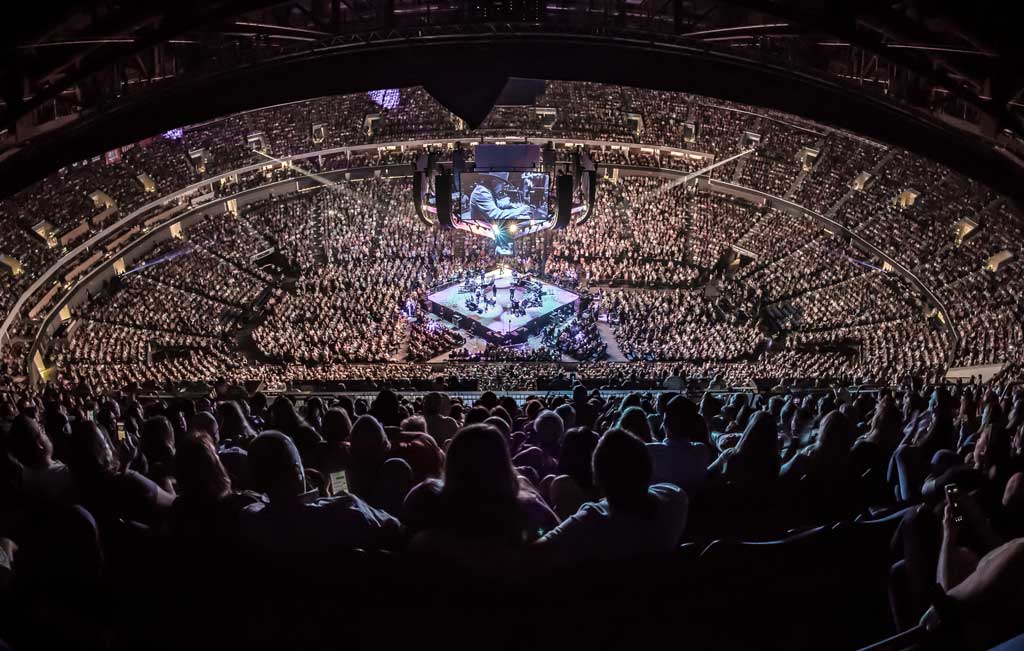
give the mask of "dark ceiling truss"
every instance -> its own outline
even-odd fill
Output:
[[[529,77],[622,83],[666,90],[685,91],[746,103],[759,104],[851,130],[926,155],[1012,196],[1024,196],[1020,169],[994,151],[991,143],[943,124],[921,110],[834,78],[765,60],[757,60],[690,39],[625,30],[574,30],[565,26],[559,32],[543,31],[540,26],[495,22],[363,32],[324,39],[313,50],[306,45],[280,49],[278,57],[247,63],[223,62],[223,68],[173,79],[130,101],[118,104],[48,136],[7,158],[0,178],[1,195],[84,156],[99,153],[183,124],[196,123],[228,113],[325,95],[422,84],[440,71],[454,79]],[[574,57],[558,56],[571,48]]]
[[[888,2],[836,3],[825,7],[826,11],[817,12],[794,8],[795,3],[782,2],[778,0],[729,0],[749,9],[795,22],[817,31],[837,37],[853,45],[875,53],[895,63],[908,68],[938,86],[945,88],[994,119],[993,132],[1003,128],[1019,127],[1017,120],[1011,118],[1008,108],[1009,95],[984,96],[979,93],[986,81],[977,77],[977,73],[968,73],[961,60],[952,64],[947,52],[903,49],[892,45],[926,42],[938,36],[890,9]],[[1000,57],[990,50],[990,60],[997,62]],[[950,73],[957,73],[959,78],[954,78]]]
[[[635,3],[622,0],[540,1],[548,15],[564,12],[574,23],[677,33],[697,39],[728,42],[744,39],[790,38],[797,34],[830,35],[905,67],[992,117],[992,131],[1019,125],[1009,117],[1007,102],[1024,84],[1014,65],[1004,65],[994,47],[975,48],[991,60],[984,66],[962,60],[973,52],[954,52],[984,41],[964,28],[949,30],[949,21],[933,13],[927,22],[915,21],[883,1],[849,3],[790,0],[644,0]],[[68,34],[55,27],[44,34],[49,39],[63,35],[68,43],[77,41],[84,47],[48,69],[35,71],[27,81],[32,91],[26,97],[6,95],[2,124],[9,126],[18,118],[94,74],[174,37],[197,31],[204,37],[190,40],[202,47],[215,44],[209,37],[273,39],[283,46],[324,35],[323,30],[369,31],[399,25],[398,17],[420,23],[443,22],[452,29],[452,22],[471,18],[471,8],[495,3],[484,0],[473,2],[394,0],[253,0],[187,1],[158,0],[147,2],[109,3],[105,10],[97,11],[95,21],[81,29],[82,11],[63,16]],[[273,25],[270,19],[239,29],[239,17],[260,13],[283,22],[298,13],[317,28],[298,35],[294,26]],[[903,49],[935,43],[940,30],[956,39],[946,50]],[[785,20],[785,29],[764,29],[772,16]]]
[[[279,0],[224,0],[209,2],[194,1],[188,2],[127,3],[130,8],[91,25],[85,49],[71,53],[58,64],[37,76],[37,81],[43,83],[39,90],[28,97],[4,97],[7,107],[0,125],[9,126],[24,114],[55,98],[68,89],[101,70],[203,26],[232,18],[242,13],[284,4]],[[31,49],[31,42],[16,49]]]
[[[131,104],[151,105],[184,89],[205,88],[210,79],[242,78],[256,70],[276,70],[326,59],[343,60],[349,51],[404,53],[409,61],[430,44],[460,39],[464,48],[480,37],[502,43],[544,39],[556,31],[594,48],[604,38],[616,49],[663,48],[680,58],[707,61],[738,70],[769,69],[814,88],[840,94],[855,86],[859,93],[878,93],[870,100],[890,103],[893,113],[914,121],[924,119],[915,109],[937,110],[972,122],[991,139],[1005,130],[1024,136],[1024,73],[1018,41],[985,33],[959,21],[936,0],[906,0],[901,5],[875,0],[844,3],[828,0],[420,0],[108,0],[104,3],[78,2],[47,25],[45,15],[27,23],[20,39],[10,39],[1,68],[0,148],[4,129],[11,134],[31,116],[39,120],[41,107],[60,102],[84,124],[93,123],[94,114],[131,113]],[[337,93],[342,86],[315,82],[306,91],[288,86],[287,92],[264,91],[264,105],[274,96],[307,96],[312,89]],[[407,84],[422,84],[435,72],[413,66],[420,78],[397,74]],[[529,11],[540,11],[538,20],[522,23]],[[562,73],[564,78],[580,77],[579,71]],[[383,75],[373,86],[389,85]],[[370,83],[345,85],[349,91]],[[801,106],[790,106],[790,111],[801,115]],[[627,74],[616,81],[630,83]]]

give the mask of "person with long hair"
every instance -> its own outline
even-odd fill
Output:
[[[314,396],[305,403],[304,410],[304,418],[315,429],[319,430],[322,424],[322,419],[325,409],[322,399],[318,397]]]
[[[348,440],[352,429],[352,425],[348,412],[341,408],[335,407],[324,412],[322,428],[322,434],[325,441],[324,451],[320,457],[318,470],[326,476],[347,469],[351,462],[350,444]]]
[[[403,506],[403,519],[413,534],[412,547],[416,549],[444,554],[458,549],[461,543],[482,543],[488,546],[513,547],[535,540],[558,524],[558,519],[526,480],[518,476],[512,464],[506,440],[495,427],[481,424],[459,429],[449,446],[443,478],[439,480],[427,480],[410,491]]]
[[[427,433],[432,436],[439,445],[443,445],[454,435],[458,428],[458,422],[449,416],[451,404],[447,395],[437,392],[430,392],[423,398],[422,410]]]
[[[894,401],[886,396],[879,400],[875,406],[873,414],[868,424],[868,432],[858,438],[851,447],[851,455],[857,472],[878,492],[877,499],[883,500],[885,491],[885,476],[888,463],[902,436],[902,417]]]
[[[184,438],[178,447],[175,460],[178,494],[173,504],[169,520],[169,530],[172,535],[190,538],[195,537],[218,540],[219,545],[237,535],[238,519],[242,509],[258,500],[258,495],[233,492],[231,480],[219,457],[213,441],[205,434],[194,434]]]
[[[256,437],[256,433],[249,421],[245,416],[240,405],[234,401],[223,401],[217,405],[217,412],[220,419],[220,437],[227,446],[246,446]]]
[[[386,389],[379,392],[370,409],[369,414],[376,418],[384,427],[394,426],[395,427],[399,426],[403,417],[402,409],[398,396],[392,390]]]
[[[140,444],[146,467],[145,475],[163,489],[171,494],[175,494],[175,442],[173,426],[165,416],[154,416],[144,421],[142,425]]]
[[[542,478],[553,472],[557,466],[557,461],[561,440],[564,433],[564,425],[561,419],[553,410],[542,410],[533,421],[531,430],[526,441],[513,459],[515,466],[532,468],[536,473],[538,477]]]
[[[869,423],[869,430],[858,440],[871,444],[877,448],[877,457],[881,459],[888,459],[899,444],[902,433],[902,416],[894,401],[890,397],[885,397],[876,404],[875,410]]]
[[[395,457],[393,447],[383,427],[373,416],[363,415],[356,419],[349,437],[349,463],[345,470],[349,492],[357,495],[371,505],[391,513],[398,513],[401,509],[402,501],[414,484],[412,468],[406,460]]]
[[[646,443],[652,443],[654,439],[650,424],[644,409],[638,406],[630,406],[624,410],[618,420],[616,427],[628,431],[636,436]]]
[[[847,418],[840,411],[831,411],[823,417],[815,442],[803,449],[780,470],[783,477],[794,477],[798,479],[802,476],[806,476],[814,482],[840,481],[847,476],[851,461],[850,452],[851,426]]]
[[[816,441],[802,450],[781,468],[780,476],[810,509],[816,520],[839,518],[853,514],[863,500],[859,492],[860,476],[857,472],[851,448],[853,430],[848,418],[839,411],[831,411],[825,415],[821,422]]]
[[[962,449],[975,436],[979,429],[978,414],[978,406],[974,399],[973,393],[969,390],[965,390],[960,397],[960,403],[957,415],[954,420],[954,427],[958,435],[958,440],[957,449]]]
[[[593,406],[589,404],[589,397],[586,388],[581,385],[576,385],[573,389],[573,395],[571,404],[575,413],[575,423],[577,426],[594,427],[598,414],[598,410]]]
[[[294,439],[302,428],[310,426],[305,419],[300,415],[292,401],[282,396],[277,398],[272,404],[269,411],[270,417],[270,424],[275,429]]]
[[[945,389],[939,387],[934,390],[928,411],[914,419],[913,423],[904,429],[905,434],[903,442],[895,450],[890,463],[889,477],[897,487],[899,500],[910,501],[918,499],[929,469],[931,459],[939,450],[952,449],[956,443],[950,397]]]

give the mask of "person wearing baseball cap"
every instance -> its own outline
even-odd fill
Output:
[[[473,220],[485,221],[495,224],[499,224],[505,220],[529,217],[530,209],[528,205],[522,204],[514,204],[506,198],[498,198],[494,195],[505,185],[509,184],[509,173],[504,171],[478,175],[478,179],[470,195],[471,216]]]

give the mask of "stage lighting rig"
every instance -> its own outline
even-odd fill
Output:
[[[422,154],[416,164],[413,187],[415,209],[422,221],[433,227],[464,230],[495,241],[498,254],[512,254],[514,240],[545,230],[562,229],[585,223],[593,209],[597,182],[595,165],[587,152],[582,150],[557,150],[549,143],[543,147],[539,144],[485,144],[473,147],[473,161],[467,160],[466,151],[457,146],[449,161],[440,161],[435,153]]]

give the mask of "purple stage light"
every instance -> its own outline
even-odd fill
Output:
[[[125,276],[142,271],[151,267],[165,263],[192,252],[194,247],[190,244],[186,243],[181,247],[164,254],[158,257],[143,263],[130,270],[126,271],[123,275]]]
[[[382,108],[387,109],[392,109],[398,106],[401,98],[400,89],[385,89],[369,91],[368,95],[372,101]]]
[[[161,135],[166,139],[173,140],[177,140],[183,138],[183,128],[176,128],[165,132]]]

